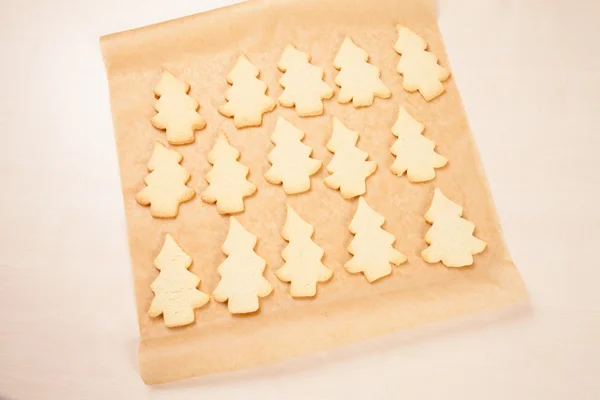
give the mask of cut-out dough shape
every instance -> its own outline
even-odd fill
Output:
[[[339,189],[343,197],[347,199],[362,195],[366,192],[366,179],[376,171],[378,165],[373,161],[366,161],[369,156],[368,153],[356,147],[359,134],[355,131],[350,130],[334,117],[333,122],[333,132],[331,140],[327,143],[327,149],[334,154],[333,158],[327,167],[328,173],[333,174],[324,179],[325,185],[335,190]]]
[[[210,204],[216,203],[218,212],[222,214],[230,214],[244,211],[244,198],[253,194],[256,190],[256,186],[246,179],[249,172],[249,168],[237,161],[240,156],[240,152],[235,147],[231,146],[224,131],[220,131],[218,137],[214,146],[208,155],[208,160],[214,167],[206,174],[205,178],[209,185],[207,189],[201,195],[202,200]]]
[[[389,151],[397,157],[390,168],[394,174],[401,176],[406,172],[408,179],[412,182],[423,182],[431,180],[435,178],[435,168],[440,168],[446,165],[447,161],[446,159],[434,151],[436,144],[431,140],[423,136],[424,125],[416,120],[408,113],[404,107],[400,107],[398,119],[392,128],[392,133],[398,138]]]
[[[279,99],[280,104],[286,107],[296,107],[297,114],[302,117],[321,115],[323,112],[323,104],[322,100],[332,98],[334,90],[322,80],[324,73],[322,68],[314,65],[310,64],[310,55],[300,51],[290,44],[288,44],[284,51],[280,60],[277,65],[280,70],[285,73],[279,81],[281,86],[285,88]]]
[[[265,179],[272,184],[282,184],[284,191],[288,194],[292,194],[301,193],[309,190],[311,186],[310,176],[314,174],[320,169],[322,162],[311,158],[312,148],[303,143],[304,132],[293,125],[282,117],[279,117],[274,131],[271,137],[271,141],[275,144],[275,148],[268,154],[268,160],[272,165],[265,175]]]
[[[316,295],[318,282],[326,282],[332,277],[333,271],[325,266],[321,261],[325,251],[311,239],[314,232],[313,226],[305,221],[288,205],[286,222],[282,232],[282,237],[289,243],[282,253],[282,258],[286,261],[284,265],[276,271],[277,278],[284,282],[291,282],[290,289],[290,295],[293,297],[311,297]]]
[[[213,294],[213,298],[219,302],[228,302],[228,308],[231,314],[251,313],[259,310],[259,298],[269,295],[273,288],[263,275],[267,262],[253,251],[257,241],[256,236],[247,231],[234,217],[230,217],[230,227],[228,235],[221,249],[228,257],[218,268],[218,273],[222,277]]]
[[[195,190],[185,185],[190,178],[190,173],[179,164],[183,158],[181,154],[173,150],[169,150],[163,145],[159,141],[155,142],[153,153],[148,164],[148,170],[152,172],[143,179],[147,186],[136,195],[136,201],[142,205],[150,205],[151,215],[156,218],[173,218],[177,216],[180,203],[190,200],[195,194]]]
[[[473,264],[473,255],[480,253],[487,247],[487,243],[473,236],[475,225],[471,222],[461,217],[464,208],[445,197],[441,190],[436,188],[434,192],[433,201],[425,216],[426,221],[433,224],[425,236],[425,240],[430,246],[421,252],[422,258],[429,263],[441,262],[448,267],[463,267]]]
[[[206,304],[211,297],[197,288],[201,280],[188,270],[192,262],[191,257],[184,252],[175,241],[170,234],[167,234],[162,249],[154,261],[154,265],[161,273],[151,285],[151,289],[155,295],[151,303],[148,313],[151,317],[157,317],[163,315],[165,325],[169,327],[176,327],[191,324],[195,320],[194,310]]]
[[[403,87],[406,91],[411,92],[418,90],[426,101],[430,101],[445,92],[445,88],[442,82],[446,80],[450,75],[450,71],[438,64],[438,58],[433,53],[426,51],[427,47],[427,42],[407,27],[397,25],[398,39],[394,47],[395,51],[401,55],[401,59],[397,67],[397,72],[403,75]]]
[[[188,94],[191,85],[176,78],[172,73],[165,69],[162,74],[161,80],[154,90],[155,95],[159,98],[154,107],[158,113],[151,119],[151,122],[157,129],[166,130],[166,137],[168,142],[173,145],[181,145],[194,142],[195,138],[194,132],[204,128],[206,124],[205,120],[198,113],[199,103]]]
[[[267,85],[262,81],[258,79],[259,73],[259,69],[250,62],[243,53],[238,59],[236,64],[227,77],[227,82],[233,86],[227,90],[225,97],[228,102],[218,108],[219,112],[225,116],[234,118],[234,123],[237,128],[262,125],[263,113],[271,111],[275,108],[276,102],[265,94],[267,90]]]
[[[371,283],[381,278],[391,274],[392,270],[390,263],[398,266],[406,261],[407,257],[392,246],[395,241],[395,237],[381,228],[385,221],[384,217],[372,209],[361,196],[358,202],[358,208],[348,228],[355,236],[348,248],[348,252],[354,255],[344,266],[347,271],[351,273],[357,273],[362,272],[367,280]]]
[[[391,93],[389,89],[380,78],[380,69],[368,62],[369,57],[368,53],[358,46],[348,37],[346,37],[334,61],[334,65],[336,69],[341,70],[335,79],[335,83],[341,88],[338,98],[339,103],[347,103],[351,101],[355,107],[363,107],[372,105],[375,97],[386,99],[390,97]]]

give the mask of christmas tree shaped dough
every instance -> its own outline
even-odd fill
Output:
[[[165,69],[162,74],[161,80],[154,90],[155,95],[160,98],[155,104],[155,109],[158,113],[150,121],[157,129],[166,130],[167,141],[173,145],[181,145],[194,142],[195,138],[194,134],[195,130],[203,129],[206,125],[205,120],[196,112],[199,108],[198,102],[187,94],[190,89],[190,85],[176,78],[172,73]]]
[[[368,53],[359,47],[348,37],[346,37],[334,61],[334,65],[340,72],[335,79],[335,83],[342,88],[337,99],[341,103],[347,103],[351,101],[355,107],[369,106],[373,104],[374,97],[384,98],[388,98],[392,95],[389,89],[380,78],[380,70],[375,66],[367,62],[369,58]]]
[[[148,313],[151,317],[157,317],[163,315],[165,326],[174,327],[188,325],[195,320],[194,309],[201,307],[209,301],[210,297],[197,289],[200,279],[188,270],[192,262],[191,258],[180,248],[171,235],[167,233],[162,249],[154,261],[154,265],[161,272],[156,280],[152,283],[151,288],[155,295],[151,303]]]
[[[301,142],[305,133],[297,128],[285,119],[279,116],[271,141],[277,146],[268,154],[268,160],[272,165],[265,175],[265,179],[272,184],[283,184],[284,191],[288,194],[292,194],[301,193],[309,190],[311,185],[310,176],[317,172],[322,165],[321,161],[310,158],[313,149]]]
[[[172,150],[168,150],[164,145],[157,141],[154,146],[154,150],[148,165],[148,170],[152,172],[144,179],[147,186],[136,195],[137,202],[142,205],[150,205],[151,216],[158,218],[174,218],[178,213],[180,203],[190,200],[195,194],[194,190],[185,184],[190,178],[190,173],[178,164],[182,161],[183,156],[177,152]]]
[[[216,203],[218,212],[222,214],[229,214],[244,211],[244,198],[253,194],[256,190],[256,186],[246,179],[249,172],[249,168],[237,161],[240,156],[240,152],[235,148],[229,144],[226,133],[220,130],[216,143],[208,155],[208,160],[214,167],[206,174],[205,178],[209,184],[208,188],[201,195],[202,200],[211,204]]]
[[[401,176],[406,172],[408,179],[412,182],[424,182],[434,179],[435,175],[435,168],[443,167],[447,163],[446,159],[434,151],[435,143],[422,135],[424,129],[424,125],[416,120],[408,113],[404,107],[400,107],[399,115],[397,120],[392,129],[393,134],[398,138],[389,151],[397,157],[390,168],[396,175]]]
[[[427,47],[427,42],[407,27],[397,25],[398,39],[394,47],[395,51],[401,55],[401,59],[397,67],[397,72],[403,75],[403,88],[409,92],[413,92],[418,90],[426,101],[430,101],[443,93],[445,88],[442,82],[446,80],[450,74],[449,70],[438,64],[438,58],[433,53],[426,51]]]
[[[347,199],[362,195],[366,192],[366,178],[373,174],[377,168],[377,164],[373,161],[366,161],[369,156],[366,152],[356,147],[359,134],[345,127],[338,119],[334,117],[334,124],[332,138],[327,144],[327,148],[330,152],[335,153],[331,161],[327,167],[328,173],[333,174],[324,179],[325,185],[333,189],[339,189],[343,197]]]
[[[290,289],[291,296],[296,297],[311,297],[316,295],[318,282],[326,282],[332,277],[333,271],[325,266],[321,261],[324,254],[322,248],[317,245],[311,238],[314,232],[314,227],[305,221],[289,206],[287,208],[287,219],[281,236],[289,243],[282,253],[282,257],[286,262],[280,269],[276,271],[276,275],[282,282],[291,282]]]
[[[310,64],[310,55],[300,51],[290,44],[288,44],[284,51],[280,60],[277,65],[280,70],[285,73],[280,80],[280,85],[286,89],[279,98],[280,104],[286,107],[296,107],[297,114],[302,117],[321,115],[323,112],[323,104],[322,100],[332,98],[334,90],[322,80],[324,73],[322,68],[314,65]]]
[[[228,309],[233,314],[248,313],[257,311],[259,307],[259,297],[264,297],[270,294],[273,286],[262,276],[266,266],[266,261],[256,254],[253,250],[258,239],[245,229],[235,218],[231,216],[229,233],[221,249],[229,257],[217,268],[221,279],[212,295],[217,302],[228,302]]]
[[[227,92],[225,97],[228,102],[218,108],[219,112],[228,117],[233,117],[235,126],[238,128],[261,125],[263,114],[274,109],[277,103],[265,94],[267,90],[267,85],[258,79],[259,73],[259,69],[250,62],[243,53],[238,59],[236,64],[227,77],[227,82],[233,86]]]
[[[440,190],[436,188],[431,206],[425,215],[426,221],[433,224],[425,236],[425,240],[430,246],[422,252],[422,258],[429,263],[441,262],[448,267],[461,267],[472,265],[473,261],[472,255],[482,252],[486,246],[485,242],[473,236],[475,227],[473,223],[461,217],[463,212],[462,207],[446,198]]]
[[[357,210],[348,228],[355,236],[347,250],[354,256],[343,266],[349,273],[357,273],[362,272],[369,282],[373,282],[381,278],[391,274],[392,270],[390,263],[397,266],[403,263],[407,260],[406,256],[392,247],[395,237],[381,228],[385,221],[384,217],[373,210],[361,196],[359,199]]]

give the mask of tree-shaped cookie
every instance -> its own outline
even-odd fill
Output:
[[[337,99],[341,103],[347,103],[351,101],[355,107],[369,106],[373,104],[374,97],[384,98],[388,98],[392,95],[389,89],[380,78],[380,69],[368,62],[369,57],[368,53],[359,47],[347,36],[334,60],[334,66],[341,72],[335,77],[335,82],[341,89]]]
[[[438,58],[433,53],[426,51],[427,47],[427,42],[414,32],[405,26],[397,25],[398,39],[394,47],[395,51],[401,55],[400,61],[397,67],[397,71],[403,75],[403,88],[409,92],[419,91],[425,100],[429,101],[442,94],[446,90],[442,82],[446,80],[450,74],[449,70],[438,64]]]
[[[323,104],[322,100],[332,98],[334,90],[322,80],[324,73],[322,68],[314,65],[310,64],[310,55],[300,51],[290,44],[288,44],[283,53],[277,65],[280,70],[285,73],[280,80],[280,85],[286,89],[279,98],[280,104],[286,107],[296,107],[297,114],[301,117],[321,115],[323,112]]]
[[[328,173],[333,174],[324,179],[325,185],[333,189],[339,189],[343,197],[347,199],[362,195],[366,192],[366,178],[373,174],[377,168],[377,164],[373,161],[366,161],[369,156],[368,153],[356,147],[359,134],[345,127],[338,119],[334,117],[334,124],[332,137],[327,145],[327,149],[334,154],[333,158],[327,167]]]
[[[167,141],[173,145],[181,145],[194,142],[195,138],[194,134],[195,130],[203,129],[206,125],[205,121],[198,113],[199,103],[188,94],[191,85],[176,78],[172,73],[165,69],[162,74],[161,80],[154,90],[155,95],[159,98],[154,107],[158,113],[151,119],[151,122],[157,129],[166,130]]]
[[[205,178],[209,185],[207,189],[201,195],[202,200],[211,204],[216,203],[218,212],[222,214],[228,214],[240,212],[244,210],[244,198],[253,194],[256,190],[256,186],[246,179],[249,172],[249,168],[237,161],[240,156],[240,152],[234,147],[229,144],[225,131],[220,131],[214,146],[208,155],[208,160],[214,167],[206,174]]]
[[[247,231],[234,217],[230,217],[230,227],[228,235],[221,249],[228,257],[217,269],[221,279],[212,295],[217,302],[228,302],[228,309],[233,314],[248,313],[257,311],[259,307],[259,297],[265,297],[271,293],[272,287],[263,275],[266,265],[265,261],[253,251],[257,241],[256,236]]]
[[[276,275],[282,282],[291,282],[290,289],[291,296],[296,297],[311,297],[316,295],[317,287],[317,282],[326,282],[332,277],[333,271],[325,266],[321,261],[324,254],[322,248],[317,245],[311,238],[314,232],[314,227],[305,221],[289,206],[287,208],[287,219],[282,232],[282,237],[289,243],[282,253],[282,258],[286,261],[284,265],[276,271]]]
[[[397,266],[403,263],[407,260],[406,256],[392,247],[395,241],[395,237],[381,228],[385,221],[384,217],[373,210],[361,196],[359,199],[357,210],[348,228],[355,236],[347,249],[353,256],[344,266],[347,271],[351,273],[357,273],[362,272],[369,282],[373,282],[390,274],[392,270],[390,263]]]
[[[137,202],[142,205],[150,205],[151,216],[158,218],[174,218],[178,213],[180,203],[190,200],[194,196],[195,190],[185,185],[190,178],[190,173],[179,164],[182,160],[184,156],[173,150],[169,150],[163,145],[157,141],[154,146],[154,150],[152,155],[148,164],[148,170],[152,172],[143,180],[148,185],[136,195]]]
[[[192,262],[192,258],[180,248],[171,235],[167,233],[162,249],[154,261],[154,265],[161,273],[151,285],[151,289],[155,295],[151,303],[148,313],[151,317],[157,317],[163,315],[165,326],[174,327],[188,325],[195,320],[194,309],[201,307],[209,301],[210,297],[206,294],[197,289],[200,279],[188,270]]]
[[[408,113],[404,107],[400,107],[398,119],[392,128],[392,133],[398,138],[389,151],[397,157],[390,168],[394,174],[401,176],[406,172],[408,179],[412,182],[422,182],[434,179],[435,175],[435,168],[440,168],[447,164],[447,159],[435,152],[435,142],[423,136],[424,125],[416,120]]]
[[[226,93],[225,97],[228,102],[218,108],[219,112],[228,117],[233,117],[235,126],[238,128],[261,125],[263,114],[274,109],[277,103],[265,94],[267,90],[267,85],[262,81],[258,79],[259,73],[259,69],[250,62],[243,53],[238,59],[236,64],[227,77],[227,82],[233,86]]]
[[[284,191],[288,194],[292,194],[301,193],[309,190],[311,185],[310,177],[320,169],[322,162],[311,158],[312,148],[303,143],[304,132],[293,125],[282,117],[279,117],[274,131],[271,137],[271,141],[275,144],[275,148],[268,154],[268,160],[272,165],[265,175],[265,179],[272,184],[282,184]]]
[[[448,267],[461,267],[472,265],[473,261],[472,255],[478,254],[484,250],[487,244],[483,241],[473,236],[475,225],[471,222],[461,217],[464,208],[445,197],[441,190],[436,188],[434,192],[433,201],[425,216],[426,221],[433,224],[425,236],[425,241],[429,244],[428,248],[422,251],[422,258],[429,263],[441,262]]]

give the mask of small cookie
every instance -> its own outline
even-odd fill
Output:
[[[148,165],[148,170],[152,172],[143,179],[147,186],[136,195],[136,201],[142,205],[150,205],[151,215],[156,218],[173,218],[177,216],[180,203],[190,200],[195,194],[195,190],[185,185],[190,178],[190,173],[178,164],[182,161],[183,156],[177,152],[172,150],[168,150],[164,145],[157,141],[155,143],[154,150]]]
[[[253,194],[257,189],[255,185],[246,179],[249,172],[249,168],[237,161],[240,156],[240,152],[235,148],[229,144],[226,133],[220,130],[218,137],[214,146],[208,155],[208,160],[214,167],[206,174],[205,178],[209,185],[207,189],[201,195],[202,200],[210,204],[216,203],[218,212],[222,214],[230,214],[244,211],[244,198]]]
[[[309,116],[316,116],[323,114],[323,104],[322,100],[332,98],[334,90],[322,80],[324,73],[322,68],[314,65],[310,64],[310,55],[300,51],[290,44],[288,44],[285,49],[280,60],[277,65],[280,70],[285,73],[279,82],[285,89],[279,99],[281,105],[287,107],[296,107],[297,114],[302,117]]]
[[[384,84],[380,78],[380,69],[368,62],[369,57],[367,52],[356,45],[351,38],[346,37],[334,61],[334,66],[341,72],[335,77],[335,82],[341,89],[337,101],[343,104],[352,101],[355,107],[363,107],[372,105],[375,97],[386,99],[390,97],[391,93],[388,87]]]
[[[272,166],[265,175],[265,179],[272,184],[282,184],[286,194],[295,194],[304,192],[309,190],[311,185],[310,176],[314,174],[320,169],[322,162],[311,158],[312,148],[303,143],[304,132],[293,125],[282,117],[279,117],[274,131],[271,137],[271,141],[275,144],[275,148],[269,153],[267,157]]]
[[[445,92],[445,88],[442,82],[446,80],[450,75],[450,71],[438,64],[438,57],[427,51],[427,42],[407,27],[397,25],[398,39],[394,47],[395,51],[402,56],[397,67],[397,72],[403,75],[403,87],[406,91],[411,92],[418,90],[426,101],[430,101]]]
[[[161,273],[151,285],[151,289],[155,295],[151,303],[148,313],[151,317],[159,317],[162,313],[166,327],[176,327],[191,324],[195,320],[194,309],[204,306],[211,297],[197,289],[200,279],[188,270],[192,262],[192,258],[180,248],[171,235],[167,233],[162,249],[154,261],[154,265]]]
[[[426,221],[433,224],[425,236],[425,240],[430,246],[421,253],[423,259],[429,263],[441,262],[448,267],[461,267],[473,265],[473,255],[480,253],[486,248],[487,243],[473,236],[475,224],[461,217],[464,209],[459,205],[454,203],[444,196],[440,189],[436,188],[431,206],[425,215]]]
[[[377,168],[377,164],[373,161],[366,161],[369,156],[366,152],[356,147],[359,134],[345,127],[338,119],[334,117],[334,124],[332,138],[327,144],[327,148],[330,152],[335,153],[331,161],[327,167],[328,173],[333,174],[324,179],[325,185],[335,190],[339,189],[343,197],[347,199],[362,195],[366,192],[366,178],[373,174]]]
[[[258,79],[259,73],[259,69],[250,62],[243,53],[238,59],[236,64],[227,77],[227,82],[233,86],[226,93],[225,97],[228,102],[218,108],[218,111],[226,117],[233,117],[235,126],[238,128],[253,126],[260,126],[262,123],[263,114],[273,110],[276,106],[276,102],[265,94],[267,90],[267,85],[262,81]]]
[[[395,241],[395,237],[381,228],[385,221],[384,217],[373,210],[361,196],[359,199],[357,210],[348,228],[355,236],[348,248],[348,252],[354,255],[344,266],[347,271],[351,273],[357,273],[362,272],[367,280],[371,283],[381,278],[391,274],[392,270],[390,263],[397,266],[403,263],[407,260],[406,256],[392,247]]]
[[[399,139],[392,145],[390,152],[397,157],[390,168],[394,174],[401,176],[406,172],[408,179],[412,182],[423,182],[431,180],[435,178],[435,168],[440,168],[446,165],[447,159],[443,157],[434,151],[436,144],[431,140],[423,136],[424,125],[416,120],[408,113],[404,107],[400,107],[398,119],[392,128],[392,133]]]
[[[196,112],[199,108],[199,103],[187,94],[191,86],[187,83],[179,80],[168,70],[164,69],[159,83],[154,90],[155,95],[160,99],[155,104],[154,108],[158,112],[151,120],[152,125],[161,130],[166,130],[167,141],[173,145],[181,145],[194,142],[195,138],[194,134],[195,130],[203,129],[206,125],[205,120]]]
[[[249,313],[257,311],[259,307],[259,298],[269,295],[273,289],[271,285],[263,275],[267,262],[253,251],[257,241],[256,236],[247,231],[234,217],[230,217],[230,227],[228,235],[221,249],[228,257],[217,269],[221,279],[212,296],[218,302],[228,302],[228,310],[233,314]]]
[[[305,221],[289,206],[287,206],[287,217],[285,225],[282,232],[282,237],[289,243],[282,253],[282,258],[286,261],[284,265],[275,272],[277,278],[284,282],[291,282],[290,289],[290,295],[293,297],[311,297],[316,295],[317,287],[317,282],[326,282],[332,277],[333,271],[325,266],[321,261],[324,254],[322,248],[317,245],[311,238],[314,232],[314,227]]]

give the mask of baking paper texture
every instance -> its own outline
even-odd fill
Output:
[[[493,202],[453,77],[445,82],[447,92],[427,104],[418,93],[405,93],[396,67],[400,56],[392,49],[397,38],[396,23],[408,26],[425,39],[444,67],[450,66],[436,21],[433,0],[259,0],[100,38],[106,66],[125,209],[140,331],[139,364],[143,381],[153,384],[268,363],[438,320],[470,314],[525,300],[526,290],[507,250]],[[246,199],[246,211],[235,217],[259,238],[256,252],[269,263],[264,274],[274,287],[274,293],[262,299],[259,313],[249,316],[231,316],[226,305],[213,301],[196,311],[196,322],[190,326],[169,330],[160,318],[150,318],[147,312],[153,296],[149,286],[159,273],[151,264],[161,248],[166,233],[170,233],[194,260],[190,271],[203,279],[199,289],[210,294],[218,283],[217,267],[225,257],[220,248],[228,232],[228,219],[197,197],[181,205],[178,217],[172,220],[152,219],[148,209],[136,203],[135,194],[143,188],[146,166],[156,140],[165,140],[164,133],[150,125],[155,99],[153,92],[164,66],[191,85],[190,95],[198,100],[208,127],[196,133],[195,143],[175,148],[185,156],[182,165],[193,175],[188,185],[200,193],[207,187],[204,177],[211,167],[206,158],[221,128],[226,131],[231,142],[241,153],[240,161],[250,168],[249,179],[259,187],[257,193]],[[367,182],[366,201],[386,218],[385,229],[397,237],[396,247],[408,257],[408,262],[393,269],[392,275],[372,284],[367,283],[362,274],[350,275],[342,265],[351,258],[346,249],[353,237],[347,228],[357,207],[357,199],[347,200],[324,185],[325,167],[312,177],[311,191],[287,197],[281,187],[269,184],[263,177],[270,165],[266,157],[273,146],[269,139],[279,115],[307,133],[304,142],[314,149],[313,156],[327,165],[333,155],[326,150],[335,115],[349,128],[360,133],[359,145],[380,166]],[[325,69],[324,80],[333,88],[336,74],[332,61],[346,35],[369,53],[371,62],[381,68],[381,79],[392,91],[391,99],[377,99],[371,107],[358,109],[327,99],[323,116],[300,119],[294,110],[279,106],[264,116],[263,126],[236,130],[232,120],[219,114],[217,107],[225,102],[226,77],[243,51],[261,71],[261,79],[268,84],[268,95],[276,99],[283,90],[277,82],[283,74],[275,66],[288,42],[311,54],[313,63]],[[476,225],[475,235],[488,243],[488,249],[476,256],[473,268],[449,269],[440,264],[429,265],[419,257],[426,244],[423,238],[429,226],[423,218],[437,186],[451,199],[464,207],[466,217]],[[273,275],[283,264],[280,254],[286,244],[280,234],[285,221],[287,202],[315,229],[314,241],[326,251],[323,262],[335,271],[331,281],[320,286],[317,298],[299,301],[290,297],[287,285]],[[449,160],[432,181],[418,185],[396,176],[388,169],[395,159],[389,150],[396,138],[390,133],[401,105],[426,126],[425,135],[437,143],[436,150]]]

